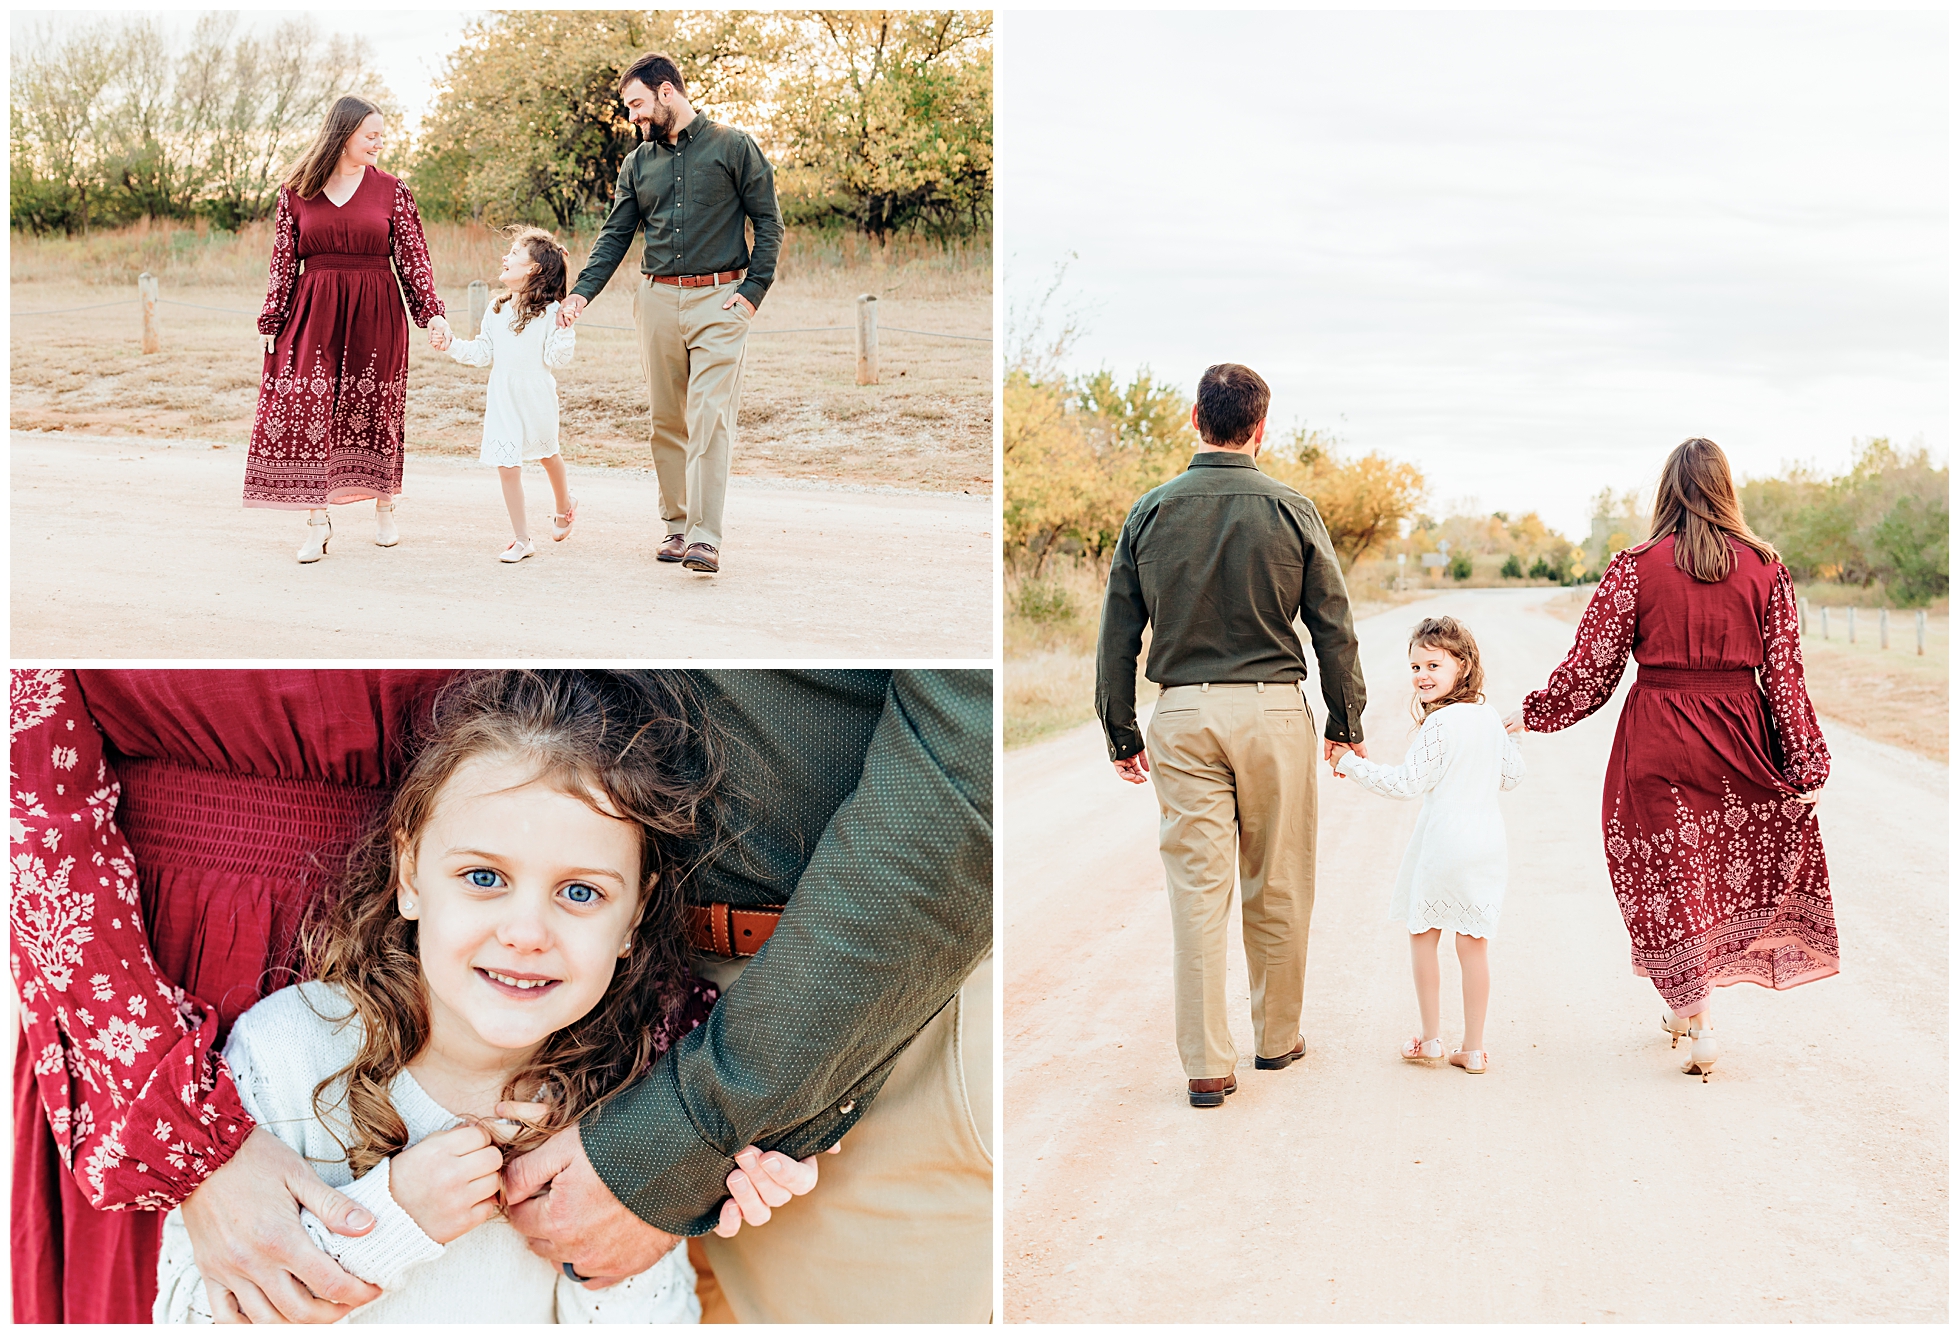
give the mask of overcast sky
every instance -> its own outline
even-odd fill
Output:
[[[449,54],[460,44],[466,22],[482,10],[399,10],[371,11],[336,9],[305,11],[249,9],[239,10],[242,29],[268,32],[284,20],[310,16],[323,32],[367,36],[379,74],[403,106],[411,133],[428,109],[432,86]],[[166,11],[77,10],[73,11],[10,11],[10,39],[17,45],[34,30],[45,24],[80,23],[154,12],[172,34],[185,42],[203,10],[186,9]]]
[[[1841,469],[1855,436],[1919,437],[1943,458],[1947,437],[1947,40],[1944,14],[1007,13],[1000,20],[997,219],[1010,308],[1039,292],[1073,251],[1063,296],[1086,315],[1069,370],[1152,368],[1190,393],[1207,363],[1250,363],[1274,386],[1273,423],[1330,426],[1353,448],[1415,461],[1431,480],[1436,513],[1474,498],[1483,509],[1536,510],[1567,534],[1581,532],[1598,488],[1650,485],[1667,450],[1691,434],[1714,438],[1743,473],[1767,473],[1796,458]]]

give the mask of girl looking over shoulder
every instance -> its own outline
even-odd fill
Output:
[[[1336,771],[1387,797],[1424,800],[1396,880],[1390,913],[1409,930],[1422,1034],[1402,1046],[1403,1059],[1431,1063],[1441,1057],[1438,944],[1443,930],[1454,932],[1463,989],[1464,1037],[1448,1062],[1476,1075],[1489,1067],[1484,1034],[1490,991],[1488,941],[1498,925],[1507,877],[1507,841],[1496,794],[1515,787],[1525,774],[1521,751],[1495,708],[1484,702],[1481,656],[1468,628],[1452,617],[1422,619],[1411,636],[1408,652],[1420,729],[1402,765],[1387,766],[1344,752]]]

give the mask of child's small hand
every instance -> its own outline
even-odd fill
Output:
[[[796,1162],[777,1152],[763,1153],[751,1145],[737,1151],[735,1157],[738,1167],[728,1175],[727,1184],[731,1197],[723,1203],[715,1234],[724,1237],[736,1236],[744,1222],[751,1226],[758,1226],[770,1221],[773,1208],[779,1208],[791,1198],[808,1193],[818,1182],[818,1164],[814,1156]],[[833,1154],[840,1151],[840,1141],[825,1152]]]
[[[392,1158],[389,1192],[430,1238],[445,1245],[498,1214],[502,1156],[488,1131],[478,1125],[468,1124],[432,1135]]]
[[[1521,709],[1513,712],[1504,719],[1504,726],[1507,733],[1520,734],[1526,731]]]

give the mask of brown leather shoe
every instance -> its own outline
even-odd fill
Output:
[[[714,546],[703,543],[695,543],[687,546],[681,562],[686,569],[709,573],[718,573],[718,551]]]
[[[660,544],[656,553],[656,559],[661,562],[676,563],[682,560],[686,547],[684,534],[670,534]]]
[[[1188,1081],[1188,1094],[1190,1103],[1193,1107],[1204,1108],[1221,1106],[1226,1096],[1236,1091],[1238,1085],[1234,1074],[1223,1078],[1211,1079],[1192,1079]]]
[[[1304,1053],[1303,1034],[1294,1049],[1288,1053],[1274,1058],[1255,1057],[1255,1068],[1261,1070],[1275,1070],[1282,1069],[1301,1058]]]

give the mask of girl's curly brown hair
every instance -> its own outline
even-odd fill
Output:
[[[407,1127],[387,1096],[390,1085],[429,1041],[429,1005],[419,957],[416,922],[399,916],[396,889],[401,852],[414,849],[448,780],[465,761],[490,754],[528,765],[538,780],[641,828],[641,911],[628,951],[599,1002],[585,1017],[553,1034],[504,1090],[504,1098],[548,1102],[550,1114],[509,1141],[506,1152],[523,1153],[591,1112],[645,1073],[662,1051],[671,1023],[691,994],[684,914],[684,884],[713,851],[721,821],[725,747],[702,719],[694,685],[680,672],[494,671],[462,674],[441,691],[394,797],[352,852],[338,890],[314,904],[301,928],[300,948],[308,976],[340,986],[361,1026],[361,1047],[352,1064],[317,1085],[313,1103],[324,1124],[335,1126],[342,1080],[352,1143],[343,1146],[356,1177],[408,1145]]]
[[[533,226],[515,226],[505,231],[514,244],[522,244],[537,269],[522,288],[514,292],[507,290],[496,298],[491,309],[500,313],[506,302],[516,300],[516,319],[512,331],[521,333],[531,320],[544,314],[550,303],[564,301],[568,290],[569,251],[549,232]]]
[[[1414,715],[1419,724],[1436,710],[1458,702],[1480,703],[1484,701],[1484,673],[1477,644],[1466,625],[1452,617],[1423,618],[1412,632],[1408,647],[1411,651],[1417,647],[1439,649],[1457,658],[1462,664],[1462,670],[1453,689],[1441,698],[1431,702],[1424,702],[1419,695],[1414,695]]]

